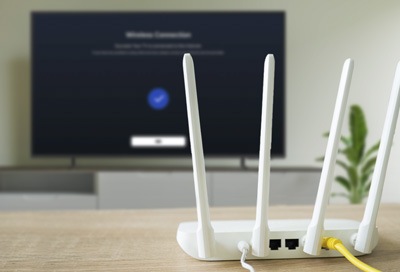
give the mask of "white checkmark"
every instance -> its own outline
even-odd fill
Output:
[[[154,98],[154,99],[156,103],[160,103],[163,99],[164,101],[165,95],[161,94],[163,95],[160,95]]]

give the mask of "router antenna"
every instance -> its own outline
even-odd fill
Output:
[[[194,181],[195,192],[198,222],[197,231],[197,240],[198,254],[200,258],[211,258],[215,249],[215,244],[214,231],[211,225],[208,201],[206,179],[205,166],[202,142],[196,87],[195,74],[193,60],[190,54],[184,54],[183,61],[183,67],[185,88],[187,109],[189,129],[191,150],[193,163]]]
[[[269,238],[268,215],[269,190],[270,174],[270,158],[271,140],[272,122],[273,104],[274,76],[275,62],[273,54],[268,54],[265,60],[264,67],[264,74],[263,91],[262,106],[261,129],[260,141],[258,183],[257,200],[256,219],[254,228],[252,234],[252,253],[254,256],[263,257],[268,255],[269,251]]]
[[[388,108],[384,125],[379,149],[377,157],[375,169],[373,175],[368,199],[363,219],[360,224],[355,245],[355,250],[364,253],[371,253],[373,248],[377,241],[373,241],[379,236],[373,235],[376,230],[376,221],[382,194],[389,157],[394,135],[399,112],[400,102],[399,96],[400,86],[400,61],[397,66],[391,92]],[[373,237],[377,237],[374,240]]]
[[[322,242],[322,234],[324,226],[325,213],[329,198],[333,180],[334,169],[339,142],[341,134],[341,130],[350,86],[353,67],[353,60],[347,59],[344,64],[342,71],[332,122],[323,166],[313,215],[305,237],[304,252],[313,255],[319,255],[320,253]]]

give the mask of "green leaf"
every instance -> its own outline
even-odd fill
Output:
[[[340,166],[346,171],[348,171],[349,166],[344,162],[338,159],[336,160],[336,164]]]
[[[367,196],[370,189],[371,183],[371,180],[365,187],[365,192],[367,192]]]
[[[352,147],[349,147],[343,150],[342,149],[342,153],[346,156],[347,160],[353,164],[353,165],[357,165],[358,164],[357,157],[357,150]]]
[[[372,171],[374,167],[376,162],[377,157],[372,157],[374,158],[370,158],[367,162],[363,164],[361,171],[362,171],[362,174],[370,172],[371,169]]]
[[[343,136],[342,137],[341,135],[340,140],[345,146],[351,146],[351,138]],[[324,132],[322,136],[328,138],[330,133],[328,132]]]
[[[345,177],[341,176],[337,176],[335,179],[339,184],[343,186],[346,190],[350,192],[351,191],[351,187],[350,183]]]
[[[369,180],[369,182],[364,185],[362,189],[363,189],[362,196],[363,194],[363,198],[364,197],[368,196],[371,184],[371,180]]]
[[[342,143],[346,146],[351,146],[352,142],[351,139],[344,136],[341,136],[340,139]]]
[[[372,147],[367,150],[364,156],[364,157],[363,161],[367,160],[371,154],[372,155],[375,152],[379,150],[380,142],[379,140],[378,142],[373,145]]]
[[[373,169],[371,169],[367,172],[362,173],[361,181],[361,185],[365,186],[365,184],[369,181],[370,183],[371,179],[371,174],[373,173]]]
[[[367,134],[367,127],[365,119],[364,114],[360,106],[356,105],[352,105],[350,111],[350,121],[349,119],[352,144],[351,153],[349,149],[349,154],[352,160],[355,164],[359,163],[363,157],[365,145],[365,141]]]

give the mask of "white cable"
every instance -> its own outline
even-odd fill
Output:
[[[251,272],[255,272],[254,268],[250,265],[251,264],[246,263],[246,258],[248,251],[249,253],[250,247],[248,243],[244,241],[240,241],[238,244],[238,248],[242,253],[241,259],[240,259],[242,267],[250,271]]]
[[[251,272],[255,272],[254,268],[249,264],[245,262],[246,257],[247,253],[247,250],[243,250],[242,256],[241,259],[241,263],[242,267],[250,271]]]

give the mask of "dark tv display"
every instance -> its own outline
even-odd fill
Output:
[[[272,156],[283,156],[285,144],[284,129],[285,124],[284,111],[285,15],[281,12],[63,12],[34,12],[31,17],[32,33],[32,154],[36,156],[101,156],[170,155],[190,155],[190,150],[182,66],[183,53],[191,53],[194,59],[204,152],[212,156],[257,156],[259,151],[260,123],[264,60],[267,54],[274,54],[276,63],[272,147]]]

